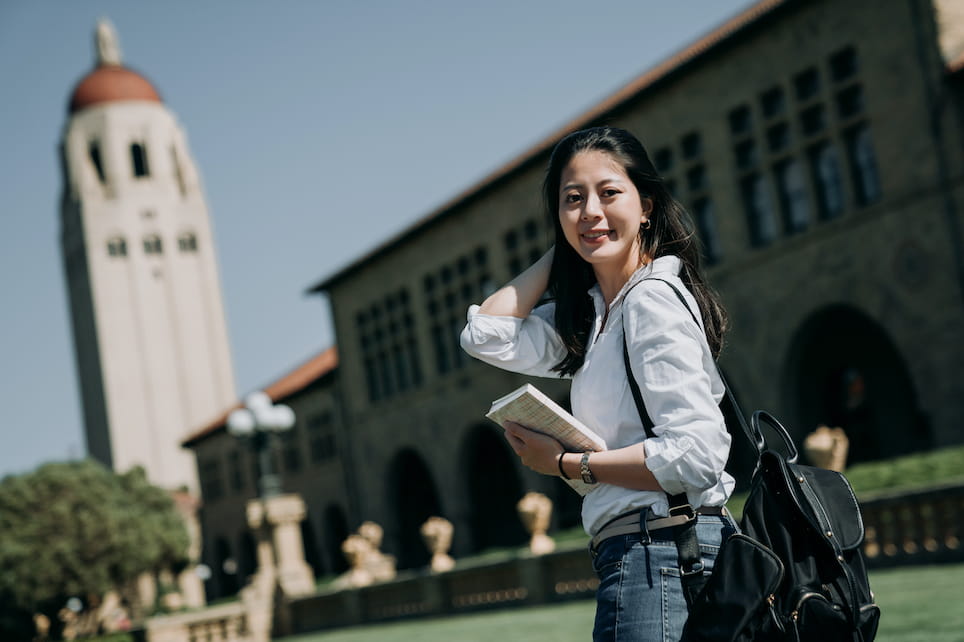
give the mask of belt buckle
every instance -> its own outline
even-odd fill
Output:
[[[696,511],[691,504],[687,503],[675,506],[670,506],[668,513],[670,517],[684,517],[687,523],[696,519],[697,515]]]

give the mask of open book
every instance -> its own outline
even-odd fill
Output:
[[[531,384],[527,384],[494,401],[486,416],[500,426],[507,421],[515,422],[530,429],[555,437],[569,452],[599,451],[606,450],[606,444],[598,435],[580,422],[551,399]],[[591,487],[577,478],[565,481],[581,495],[587,494]]]

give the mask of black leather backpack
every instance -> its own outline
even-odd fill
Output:
[[[703,572],[694,520],[673,528],[679,556],[682,587],[689,611],[682,642],[870,642],[875,638],[880,614],[872,593],[860,548],[865,536],[859,505],[847,479],[840,472],[799,464],[796,447],[783,425],[764,410],[755,412],[749,424],[721,372],[727,398],[758,458],[738,532],[723,542],[709,578]],[[625,369],[646,435],[652,437],[653,425],[632,372],[625,336],[623,350]],[[761,421],[781,438],[789,454],[783,455],[770,447],[761,427]],[[670,510],[695,514],[683,495],[669,496]],[[651,278],[668,284],[699,327],[699,320],[676,285],[663,279]]]
[[[706,641],[767,641],[868,642],[875,637],[880,614],[870,587],[860,548],[865,535],[859,506],[848,481],[841,473],[797,463],[797,451],[785,428],[769,414],[759,410],[753,415],[748,436],[756,443],[759,458],[740,525],[742,531],[725,541],[715,562],[713,573],[691,604],[682,640],[689,642]],[[790,454],[785,456],[769,448],[759,423],[765,423],[782,438]]]

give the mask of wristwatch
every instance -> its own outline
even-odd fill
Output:
[[[582,481],[587,484],[596,484],[597,482],[589,466],[589,458],[593,451],[585,451],[582,456],[580,464],[580,470]]]

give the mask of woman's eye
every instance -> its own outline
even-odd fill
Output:
[[[611,188],[609,189],[603,190],[602,195],[605,197],[610,198],[616,196],[619,192],[618,190]]]
[[[565,198],[565,202],[570,203],[575,203],[581,201],[581,196],[577,193],[570,193],[572,194],[567,194]]]

